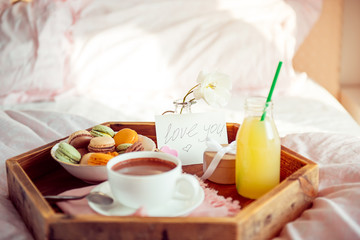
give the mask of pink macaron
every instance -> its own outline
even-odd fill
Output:
[[[68,139],[68,143],[74,147],[77,148],[87,148],[90,142],[93,137],[88,131],[84,130],[80,130],[71,134]]]

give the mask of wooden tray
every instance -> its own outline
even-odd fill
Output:
[[[315,163],[282,146],[281,151],[281,183],[261,198],[254,201],[242,197],[237,194],[235,185],[222,185],[208,182],[209,186],[217,190],[221,195],[239,200],[242,208],[238,215],[232,217],[111,217],[96,215],[67,215],[44,199],[42,195],[54,195],[70,189],[89,185],[70,175],[55,161],[51,158],[50,151],[51,147],[63,139],[59,140],[7,160],[6,162],[9,193],[10,198],[20,213],[26,224],[36,239],[172,239],[267,239],[276,235],[286,223],[296,218],[304,210],[310,206],[317,193],[318,185],[318,168]],[[151,122],[108,122],[104,124],[117,131],[125,127],[129,127],[141,134],[147,136],[156,141],[155,124]],[[235,139],[239,124],[227,123],[229,143]],[[184,171],[198,175],[202,175],[202,164],[184,166]]]

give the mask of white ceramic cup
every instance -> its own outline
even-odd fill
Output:
[[[155,209],[163,206],[164,204],[172,199],[179,199],[184,201],[189,200],[193,200],[199,192],[200,185],[198,180],[193,176],[182,173],[182,165],[180,159],[170,154],[160,152],[143,151],[139,152],[135,152],[122,154],[113,158],[108,162],[107,167],[108,179],[111,190],[116,200],[126,206],[133,208],[145,207],[145,209]],[[118,166],[120,162],[140,158],[156,158],[175,163],[176,166],[172,169],[158,174],[150,175],[129,175],[120,173],[114,169],[114,165]]]

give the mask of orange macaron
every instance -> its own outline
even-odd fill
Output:
[[[100,153],[96,153],[92,152],[84,155],[81,159],[81,160],[80,164],[85,165],[99,166],[103,166],[106,165],[109,160],[115,156],[112,154]]]
[[[115,146],[117,147],[118,145],[127,143],[128,144],[132,144],[138,141],[138,135],[136,131],[129,128],[123,128],[115,134],[113,138],[115,141]]]

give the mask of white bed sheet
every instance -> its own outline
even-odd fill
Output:
[[[318,132],[339,133],[356,136],[360,136],[360,126],[334,97],[322,87],[309,78],[304,74],[298,76],[297,84],[292,87],[286,95],[275,94],[273,98],[274,106],[274,117],[280,136],[282,137],[292,133]],[[4,110],[8,109],[21,111],[26,110],[52,111],[61,113],[78,115],[91,120],[97,123],[112,121],[155,121],[154,116],[162,113],[167,110],[173,110],[172,102],[175,100],[169,96],[160,94],[148,100],[140,97],[143,94],[140,90],[137,92],[139,103],[128,102],[122,105],[121,109],[117,109],[115,102],[126,102],[121,95],[117,96],[113,96],[110,100],[105,101],[101,98],[89,98],[85,96],[64,96],[56,98],[55,101],[34,103],[19,104],[9,107],[0,106],[0,109]],[[193,112],[197,112],[216,111],[225,115],[226,122],[232,122],[241,123],[244,116],[244,102],[247,96],[237,93],[232,96],[230,103],[224,109],[213,108],[207,105],[202,101],[195,104],[192,108]]]

